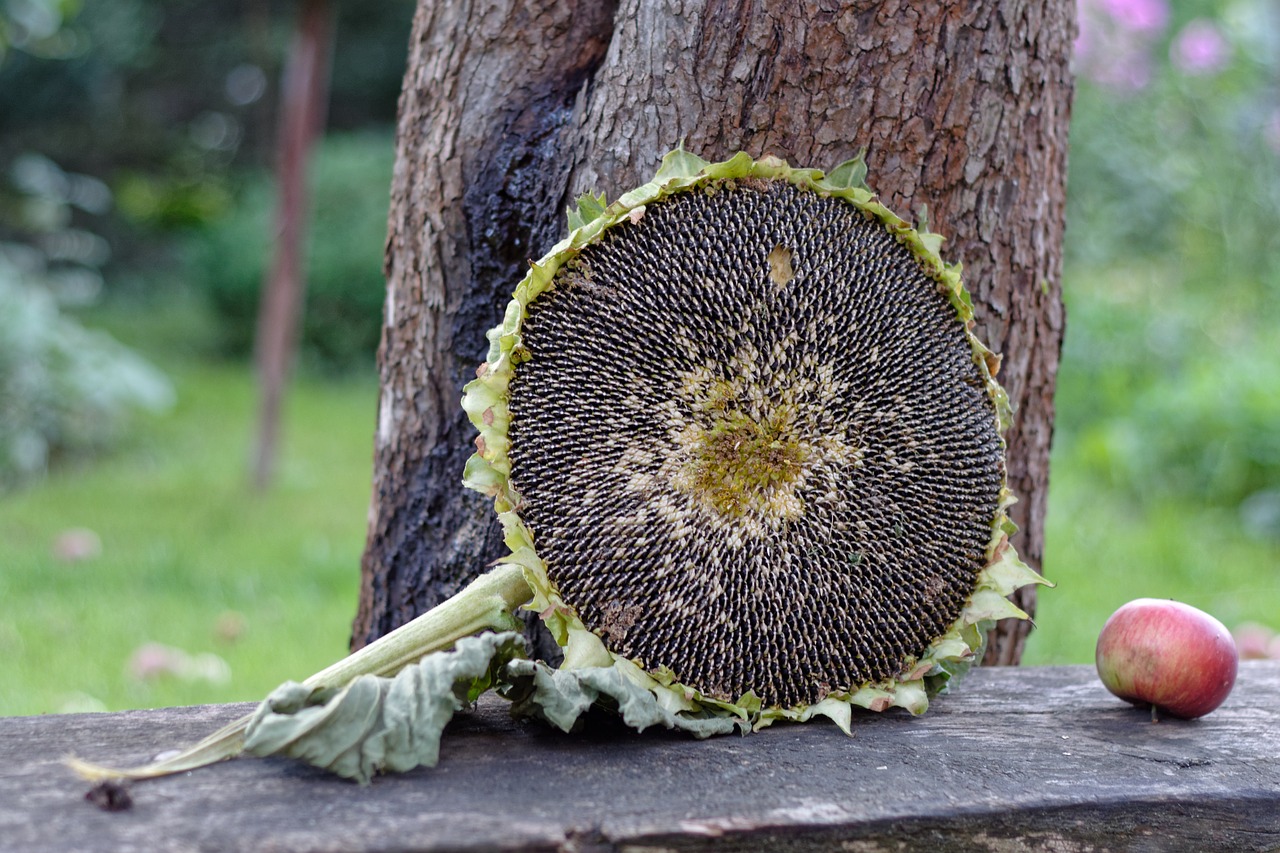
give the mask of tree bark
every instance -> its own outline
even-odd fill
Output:
[[[829,168],[867,148],[868,181],[890,208],[906,216],[927,205],[930,229],[948,237],[943,256],[964,264],[982,339],[1005,356],[1000,377],[1018,411],[1008,438],[1008,479],[1021,500],[1013,509],[1020,551],[1032,566],[1041,566],[1055,377],[1064,320],[1059,288],[1074,12],[1071,0],[1005,0],[1001,2],[781,2],[777,0],[622,1],[615,7],[583,0],[475,1],[419,5],[402,101],[387,250],[388,295],[383,339],[374,491],[353,646],[370,641],[440,601],[505,552],[489,500],[459,488],[461,473],[475,437],[457,402],[486,349],[484,332],[497,322],[529,259],[538,257],[564,233],[563,210],[583,190],[602,189],[612,198],[651,177],[662,153],[683,138],[688,149],[714,161],[743,150],[755,157],[774,153],[795,165]],[[992,632],[988,662],[1017,663],[1027,623],[1009,623]],[[1018,603],[1034,613],[1034,592],[1023,590]]]

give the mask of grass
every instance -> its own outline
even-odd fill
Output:
[[[295,384],[288,402],[277,488],[264,496],[251,492],[247,472],[255,390],[247,367],[183,362],[168,367],[178,389],[178,407],[170,416],[143,424],[126,449],[97,463],[57,470],[41,484],[0,501],[0,715],[35,714],[68,710],[115,709],[258,699],[286,678],[302,678],[343,655],[355,607],[369,491],[376,388],[373,379],[332,383],[305,379]],[[227,683],[177,677],[132,678],[127,671],[131,657],[145,643],[161,643],[194,654],[218,655],[230,671]],[[55,540],[70,527],[92,529],[101,541],[101,556],[70,563],[53,555]]]
[[[1232,629],[1248,621],[1280,628],[1280,527],[1245,523],[1244,501],[1253,490],[1275,490],[1275,461],[1266,450],[1277,441],[1273,390],[1280,380],[1270,335],[1276,305],[1261,286],[1223,285],[1212,300],[1203,296],[1203,283],[1183,279],[1176,264],[1144,264],[1070,273],[1064,286],[1069,318],[1057,393],[1058,419],[1052,463],[1044,564],[1058,588],[1039,592],[1038,629],[1028,642],[1024,663],[1091,663],[1096,637],[1107,617],[1126,601],[1141,597],[1178,599],[1208,611]]]
[[[1236,512],[1164,497],[1139,505],[1116,493],[1097,490],[1093,480],[1067,451],[1055,455],[1046,532],[1045,570],[1058,587],[1040,590],[1036,631],[1030,636],[1024,664],[1092,663],[1096,637],[1107,617],[1122,604],[1139,596],[1181,600],[1214,614],[1231,629],[1247,621],[1277,626],[1280,609],[1280,543],[1249,537]]]

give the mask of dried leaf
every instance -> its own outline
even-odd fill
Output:
[[[381,772],[401,772],[438,763],[440,735],[455,713],[495,686],[513,702],[513,715],[539,718],[568,732],[594,703],[617,712],[627,725],[639,731],[658,725],[687,732],[701,738],[733,731],[738,720],[705,712],[696,715],[664,709],[652,692],[611,666],[564,670],[525,660],[524,639],[514,632],[484,634],[460,640],[454,650],[430,654],[392,678],[363,675],[341,689],[311,688],[291,681],[279,687],[259,706],[246,731],[245,751],[255,755],[291,757],[364,784]]]
[[[701,738],[732,732],[741,723],[738,718],[707,711],[695,715],[683,712],[674,712],[662,706],[652,692],[630,680],[616,667],[589,667],[577,669],[555,669],[543,663],[524,660],[512,660],[506,667],[506,679],[512,685],[505,693],[515,699],[511,714],[544,720],[566,732],[570,732],[590,707],[597,704],[617,712],[628,726],[638,731],[654,726],[683,731]]]
[[[453,651],[430,654],[392,678],[363,675],[340,690],[308,688],[293,681],[280,686],[261,704],[248,726],[244,750],[258,756],[281,755],[297,759],[365,784],[379,771],[403,772],[419,766],[434,766],[438,759],[440,735],[455,712],[495,684],[503,666],[514,657],[524,655],[524,639],[513,631],[461,639]]]

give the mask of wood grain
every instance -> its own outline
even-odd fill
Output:
[[[573,736],[510,720],[498,700],[488,700],[449,727],[438,767],[378,779],[366,788],[285,761],[240,759],[180,776],[133,785],[133,808],[109,814],[83,800],[85,786],[58,763],[69,752],[97,760],[134,762],[164,748],[193,740],[247,710],[243,705],[100,714],[0,719],[0,849],[30,851],[148,850],[415,851],[519,849],[569,851],[673,850],[1030,851],[1263,851],[1280,847],[1280,763],[1275,760],[1275,737],[1280,725],[1280,661],[1243,663],[1236,690],[1220,709],[1200,720],[1150,722],[1148,712],[1121,703],[1102,688],[1090,667],[978,669],[920,718],[897,713],[858,716],[852,738],[828,724],[780,725],[755,734],[696,741],[664,732],[631,733],[604,715]]]

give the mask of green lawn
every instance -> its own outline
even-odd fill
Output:
[[[330,383],[307,380],[296,383],[288,402],[278,485],[270,494],[256,495],[248,487],[247,466],[255,389],[246,367],[182,365],[169,368],[179,394],[176,412],[143,425],[127,448],[94,464],[59,470],[41,484],[0,500],[0,715],[30,714],[99,708],[114,709],[258,699],[284,679],[304,677],[343,655],[358,592],[358,575],[369,492],[376,389],[373,380]],[[225,661],[230,677],[225,683],[173,675],[141,680],[127,673],[132,654],[145,643],[161,643],[196,655],[213,653]],[[70,562],[54,557],[55,540],[70,527],[92,529],[101,541],[100,557]]]
[[[1029,641],[1024,664],[1092,663],[1096,637],[1107,617],[1124,602],[1140,597],[1173,598],[1207,610],[1231,628],[1250,621],[1280,628],[1280,543],[1248,537],[1235,511],[1158,498],[1142,509],[1112,492],[1100,492],[1069,453],[1058,453],[1052,475],[1046,538],[1045,570],[1058,587],[1039,591],[1038,628]]]

